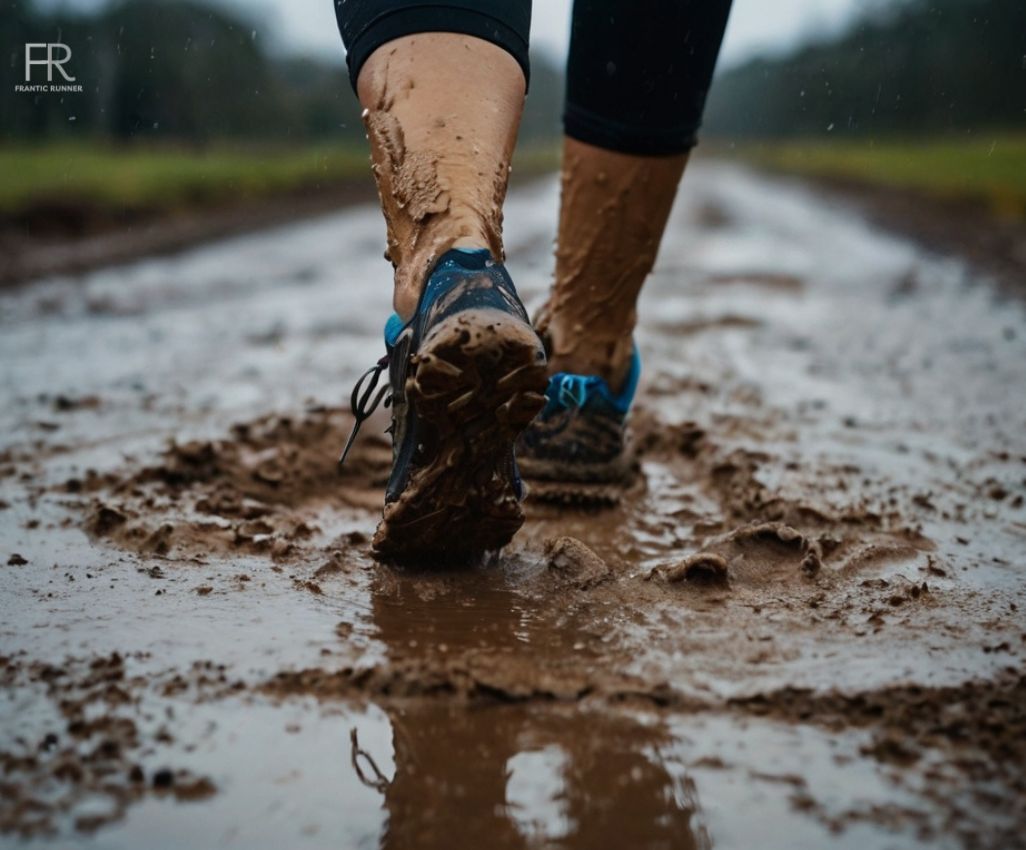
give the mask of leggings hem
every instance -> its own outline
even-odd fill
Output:
[[[650,126],[637,126],[615,121],[570,103],[565,106],[563,121],[565,135],[578,141],[608,150],[635,155],[650,156],[677,155],[688,152],[696,146],[698,126],[686,126],[668,129],[657,129]]]
[[[358,77],[363,65],[374,51],[388,42],[407,36],[428,32],[446,32],[473,36],[489,42],[503,49],[517,61],[523,71],[526,85],[531,80],[527,41],[521,33],[507,23],[486,13],[462,8],[454,15],[454,8],[446,4],[426,5],[406,6],[379,15],[362,29],[349,43],[346,58],[351,85],[356,92]]]

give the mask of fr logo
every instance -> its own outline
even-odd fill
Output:
[[[67,82],[74,82],[77,78],[68,74],[63,67],[71,58],[72,51],[67,45],[60,43],[25,43],[25,82],[31,82],[32,65],[47,65],[47,82],[53,82],[54,67],[60,73]],[[45,58],[33,58],[33,54],[37,55],[45,51]]]

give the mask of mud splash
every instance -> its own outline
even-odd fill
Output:
[[[350,414],[339,409],[318,408],[296,417],[272,415],[234,426],[229,438],[170,444],[157,463],[103,484],[94,478],[68,480],[62,487],[70,492],[92,491],[86,529],[90,534],[144,554],[185,557],[238,553],[268,555],[273,561],[288,561],[314,548],[304,544],[321,532],[311,510],[362,511],[379,509],[382,489],[391,467],[391,447],[381,436],[370,436],[347,464],[344,479],[337,465],[337,451],[352,423]],[[336,545],[363,544],[367,536],[347,533]]]
[[[246,846],[451,846],[454,833],[501,848],[551,845],[584,849],[615,833],[633,847],[784,846],[1009,847],[1022,829],[1023,573],[1025,422],[1014,394],[1026,362],[1026,319],[1019,304],[996,303],[985,285],[804,195],[732,170],[696,167],[642,309],[638,338],[648,366],[633,426],[640,476],[615,506],[580,511],[529,501],[525,529],[501,557],[469,569],[390,569],[369,557],[391,455],[381,421],[369,423],[341,478],[334,463],[352,420],[334,403],[379,345],[388,289],[374,285],[376,213],[372,210],[3,297],[0,353],[15,369],[2,376],[0,475],[2,693],[3,830],[69,846],[94,829],[108,847],[242,842]],[[555,184],[510,197],[512,263],[521,292],[544,298]],[[339,287],[338,268],[366,284]],[[178,786],[202,799],[174,801]]]

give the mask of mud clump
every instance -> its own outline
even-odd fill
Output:
[[[657,575],[671,583],[686,581],[701,585],[724,587],[728,585],[728,565],[726,560],[719,554],[708,552],[699,552],[688,557],[679,564],[666,568],[658,568],[651,573],[650,577]]]
[[[613,578],[612,570],[606,562],[591,549],[579,540],[568,536],[547,539],[544,546],[544,555],[546,559],[548,570],[562,580],[571,584],[580,590],[588,590]]]
[[[732,539],[743,546],[750,542],[757,545],[764,544],[779,544],[784,550],[793,551],[803,551],[807,545],[807,540],[799,531],[782,523],[762,523],[742,528],[732,534]]]
[[[153,789],[159,792],[171,792],[178,801],[196,801],[206,799],[216,794],[216,786],[208,779],[204,777],[195,777],[186,771],[169,769],[165,767],[154,772],[151,783]]]
[[[58,395],[52,399],[52,407],[55,412],[64,413],[89,409],[98,409],[101,405],[101,399],[96,395],[87,395],[78,397],[74,397],[65,395]]]
[[[128,518],[123,512],[105,504],[101,503],[96,506],[86,521],[86,528],[93,536],[104,537],[109,536],[114,530],[124,525]]]

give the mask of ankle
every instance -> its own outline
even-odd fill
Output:
[[[582,327],[572,327],[568,333],[561,330],[553,323],[542,331],[547,337],[549,351],[548,362],[550,375],[562,372],[583,375],[596,375],[604,379],[613,393],[618,393],[623,387],[629,376],[633,357],[634,345],[630,328],[620,332],[612,332],[586,336]]]
[[[454,249],[469,251],[487,251],[492,258],[501,261],[503,254],[501,243],[492,246],[481,232],[474,236],[462,236],[455,238],[439,238],[424,250],[416,252],[406,261],[397,265],[395,270],[393,298],[393,310],[405,321],[409,320],[416,311],[427,282],[446,253]]]

